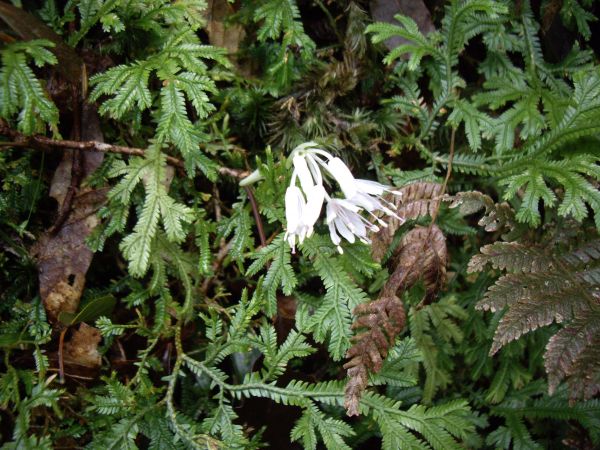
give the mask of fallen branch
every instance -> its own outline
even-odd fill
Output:
[[[0,142],[0,147],[26,147],[43,151],[49,151],[55,149],[68,149],[107,153],[116,153],[134,156],[145,156],[145,150],[140,148],[122,146],[95,141],[58,140],[38,135],[27,136],[9,127],[5,121],[0,120],[0,134],[11,139],[11,142]],[[225,167],[219,167],[218,171],[222,175],[228,176],[239,179],[243,179],[251,173],[249,171]],[[184,168],[183,161],[171,156],[166,155],[167,164],[180,168]]]

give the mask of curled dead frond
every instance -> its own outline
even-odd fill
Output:
[[[445,282],[446,277],[447,251],[445,238],[439,227],[432,225],[428,227],[416,227],[403,236],[398,249],[392,261],[393,273],[383,288],[379,298],[372,302],[360,305],[353,311],[356,318],[351,328],[361,331],[352,338],[353,345],[346,354],[350,360],[344,365],[349,378],[345,392],[346,397],[345,404],[348,415],[358,415],[359,400],[368,383],[368,373],[381,371],[383,360],[387,355],[389,348],[393,346],[397,335],[401,332],[404,327],[406,318],[403,303],[397,295],[422,281],[426,291],[425,301],[429,301]]]
[[[362,392],[366,389],[368,382],[368,371],[377,372],[382,369],[383,359],[387,356],[388,348],[394,344],[395,338],[404,327],[406,317],[401,300],[397,296],[383,297],[369,303],[359,305],[354,311],[356,318],[352,326],[353,329],[364,330],[352,338],[353,344],[346,355],[350,359],[345,365],[349,379],[345,389],[345,406],[349,416],[359,415],[358,407]]]
[[[395,269],[383,289],[384,293],[389,294],[408,289],[421,280],[426,290],[427,301],[442,287],[446,279],[446,266],[448,257],[445,237],[439,227],[435,225],[427,227],[416,227],[403,236],[398,250],[392,260],[392,265]]]
[[[515,226],[515,213],[508,203],[504,202],[500,203],[496,203],[487,195],[477,191],[467,191],[458,193],[452,197],[451,208],[459,208],[461,215],[468,215],[473,214],[485,208],[485,213],[478,223],[481,226],[488,232],[493,232],[505,229],[512,230]]]

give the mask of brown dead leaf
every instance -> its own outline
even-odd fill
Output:
[[[274,318],[274,323],[277,334],[278,343],[283,343],[295,325],[295,319],[297,307],[297,297],[281,295],[277,295],[277,313]]]
[[[422,33],[426,35],[430,32],[435,30],[430,13],[423,0],[372,0],[370,3],[370,10],[374,21],[385,22],[397,25],[398,23],[393,17],[399,14],[407,16],[413,19]],[[383,42],[389,50],[393,49],[409,42],[404,38],[399,36],[395,36]],[[408,58],[408,54],[403,56]]]
[[[294,296],[289,296],[279,295],[277,298],[277,315],[285,319],[294,320],[296,315],[297,305],[297,300]]]
[[[60,312],[76,313],[85,283],[85,276],[91,262],[93,254],[85,244],[86,239],[99,222],[95,213],[104,202],[106,197],[106,189],[94,190],[85,187],[75,195],[65,220],[55,233],[48,232],[41,236],[32,250],[32,254],[37,257],[41,297],[51,322],[56,322]],[[72,151],[68,150],[64,154],[63,160],[55,172],[49,194],[58,201],[60,212],[71,185],[71,167],[73,159]],[[87,105],[82,108],[82,140],[103,140],[95,107]],[[84,152],[82,159],[82,178],[86,177],[99,167],[103,159],[103,153]]]
[[[81,323],[78,329],[74,330],[69,340],[64,344],[63,355],[64,363],[70,365],[84,366],[90,368],[98,368],[101,364],[101,356],[98,351],[98,346],[101,340],[101,333],[97,328],[90,326],[85,323]]]

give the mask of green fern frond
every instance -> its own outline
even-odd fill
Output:
[[[489,160],[485,156],[477,154],[461,153],[455,153],[452,163],[454,169],[458,172],[468,174],[484,176],[489,175],[494,171],[487,162]],[[447,159],[438,156],[442,165],[447,166]]]
[[[411,335],[415,340],[417,347],[423,356],[423,365],[425,369],[426,376],[423,395],[425,401],[430,402],[435,394],[440,388],[444,388],[452,380],[449,371],[452,367],[450,357],[453,352],[451,342],[460,343],[463,338],[463,334],[457,322],[467,318],[467,314],[456,302],[454,298],[446,297],[439,301],[418,309],[411,307],[409,311],[409,327],[411,331]]]
[[[464,0],[462,1],[452,1],[450,5],[446,6],[446,13],[442,22],[444,41],[450,56],[459,54],[467,41],[480,32],[479,27],[481,23],[482,14],[485,14],[489,19],[493,19],[507,12],[505,5],[495,2],[487,0]]]
[[[138,416],[121,418],[118,422],[114,423],[111,427],[96,435],[90,443],[88,447],[92,450],[115,450],[119,449],[126,450],[136,450],[137,448],[135,441],[139,433],[139,421],[142,419]]]
[[[316,270],[325,287],[326,292],[321,303],[317,308],[307,327],[312,333],[317,342],[328,341],[328,348],[334,360],[341,359],[350,346],[349,338],[352,334],[350,328],[352,320],[351,311],[357,306],[367,300],[366,294],[356,285],[343,268],[337,257],[333,256],[334,252],[330,242],[325,247],[324,240],[319,236],[314,236],[303,243],[301,247],[304,255],[312,259]]]
[[[415,76],[411,77],[410,73],[405,78],[398,80],[398,84],[403,92],[403,96],[395,96],[389,99],[385,99],[382,103],[391,107],[407,115],[418,118],[423,123],[427,121],[429,114],[428,108],[423,99]],[[374,24],[373,27],[377,25],[385,25],[383,24]]]
[[[305,62],[309,60],[316,47],[314,41],[305,33],[303,24],[300,18],[300,13],[295,0],[262,0],[260,5],[256,10],[253,17],[255,21],[261,24],[258,30],[257,39],[262,42],[269,40],[278,40],[282,34],[282,40],[278,50],[274,52],[267,71],[272,77],[273,82],[272,94],[277,94],[279,89],[288,87],[299,75],[299,69]],[[299,56],[298,61],[296,52],[289,50],[293,48],[297,49]]]
[[[266,381],[279,377],[285,370],[289,361],[293,358],[307,356],[315,351],[306,341],[305,336],[293,329],[279,348],[277,344],[277,335],[273,326],[264,324],[261,328],[259,336],[254,342],[255,347],[264,355],[264,363],[265,369],[262,371],[261,378]]]
[[[578,31],[586,40],[590,39],[592,33],[590,27],[589,22],[594,22],[598,20],[597,17],[583,7],[578,0],[567,0],[562,5],[560,12],[561,17],[566,24],[571,24],[574,22]]]
[[[241,263],[245,260],[246,256],[245,254],[248,249],[252,248],[254,240],[252,233],[252,227],[250,213],[245,202],[241,201],[233,204],[233,213],[230,217],[223,221],[218,226],[218,232],[224,239],[233,234],[231,245],[230,253],[232,257]]]
[[[220,399],[219,404],[202,423],[203,428],[210,436],[219,436],[223,442],[227,442],[227,448],[243,450],[248,447],[248,440],[245,435],[243,427],[235,423],[237,415],[231,405],[224,399]]]
[[[300,16],[299,10],[294,0],[285,0],[281,1],[267,0],[255,11],[254,20],[262,23],[258,33],[258,38],[263,41],[267,39],[278,39],[283,32],[292,27],[294,23]]]
[[[493,445],[497,448],[507,449],[511,448],[525,450],[525,449],[540,450],[544,447],[534,441],[526,425],[521,417],[513,414],[507,414],[503,416],[506,422],[506,426],[502,426],[497,429],[487,437],[486,442],[489,445]]]
[[[310,405],[309,407],[305,408],[302,416],[297,422],[291,433],[291,441],[302,441],[304,449],[311,450],[316,450],[317,446],[317,436],[316,432],[318,431],[325,446],[329,450],[350,450],[351,448],[344,442],[344,437],[354,436],[355,433],[349,425],[342,421],[327,417],[314,405]]]
[[[464,401],[458,400],[428,408],[421,405],[414,405],[407,410],[402,410],[398,401],[367,391],[360,402],[360,412],[373,418],[381,431],[384,450],[394,450],[400,448],[411,448],[427,450],[460,449],[460,444],[456,441],[464,438],[475,429],[467,416],[470,410]],[[305,410],[313,405],[312,401],[342,407],[344,400],[344,387],[342,383],[333,381],[314,384],[293,380],[284,389],[270,384],[259,384],[247,379],[245,384],[231,387],[235,395],[239,397],[257,396],[269,398],[279,403],[302,406]],[[310,426],[305,418],[297,429],[305,429]],[[307,436],[308,442],[314,442],[311,436]],[[293,435],[300,437],[298,431]]]
[[[584,136],[595,135],[600,129],[598,118],[600,118],[600,73],[594,71],[579,72],[573,76],[574,89],[572,93],[571,104],[563,114],[563,120],[553,129],[540,138],[535,140],[525,149],[525,153],[533,156],[549,153],[563,145]]]
[[[598,419],[600,410],[600,404],[598,400],[592,400],[569,404],[565,390],[563,388],[553,396],[545,396],[537,400],[525,402],[512,400],[508,400],[497,406],[492,409],[494,415],[504,416],[506,414],[514,415],[531,419],[536,418],[540,418],[558,420],[570,420],[577,421],[586,428],[595,444],[600,438],[600,420]]]
[[[166,158],[157,145],[149,149],[146,153],[145,159],[135,158],[125,169],[122,165],[118,165],[120,174],[124,169],[126,174],[109,195],[112,198],[127,206],[131,194],[136,185],[143,181],[145,192],[144,202],[137,221],[132,233],[123,240],[121,247],[129,263],[130,272],[135,276],[143,276],[147,269],[153,241],[155,237],[161,217],[168,239],[173,242],[181,242],[187,233],[183,225],[192,221],[192,210],[186,206],[176,203],[168,194],[164,182],[166,175]]]
[[[158,125],[156,132],[156,143],[173,144],[182,154],[186,169],[191,176],[197,167],[211,180],[216,180],[216,165],[207,157],[200,152],[199,146],[204,137],[201,126],[191,123],[186,107],[186,98],[191,104],[195,112],[201,120],[215,109],[208,96],[217,92],[214,82],[208,75],[208,68],[203,59],[211,59],[226,67],[230,64],[224,56],[223,51],[212,46],[202,45],[196,35],[184,27],[182,31],[172,34],[158,53],[144,60],[139,60],[131,64],[114,67],[91,78],[89,83],[94,87],[90,95],[91,100],[95,101],[107,96],[100,107],[100,113],[118,119],[131,112],[141,112],[152,107],[154,100],[153,95],[148,86],[150,78],[154,73],[161,81],[160,101],[157,113]]]
[[[546,205],[551,206],[556,202],[557,197],[547,184],[546,179],[552,179],[563,187],[564,193],[559,203],[558,212],[560,216],[570,216],[579,221],[583,220],[588,214],[585,202],[593,209],[596,225],[600,228],[600,193],[584,176],[590,177],[596,180],[600,180],[600,171],[596,164],[600,160],[597,156],[583,154],[557,161],[530,161],[527,168],[517,175],[512,175],[501,182],[507,187],[504,196],[507,200],[515,196],[517,190],[524,189],[522,204],[517,214],[517,219],[533,226],[539,225],[541,218],[539,211],[539,204],[542,200]]]
[[[185,252],[181,248],[176,241],[170,238],[168,234],[158,231],[154,243],[154,253],[150,258],[150,263],[155,273],[165,270],[169,273],[171,273],[181,281],[184,289],[184,304],[186,307],[191,304],[193,296],[193,287],[195,278],[197,273],[194,262],[194,254]],[[161,288],[167,283],[151,283],[151,289],[155,284]]]
[[[406,411],[398,410],[398,404],[394,404],[389,400],[368,392],[365,396],[365,402],[368,406],[373,401],[383,404],[383,407],[373,407],[372,413],[375,420],[381,428],[383,439],[383,448],[391,450],[397,448],[418,448],[427,449],[432,448],[436,450],[449,449],[461,449],[460,445],[454,438],[464,438],[475,427],[464,417],[469,408],[464,401],[459,400],[429,408],[419,405],[414,405]],[[424,441],[417,438],[407,430],[423,435]]]
[[[198,272],[202,275],[210,275],[212,272],[212,254],[209,239],[210,239],[209,234],[213,226],[201,215],[197,220],[195,225],[196,235],[196,244],[199,250],[198,267]]]
[[[403,54],[410,53],[410,58],[408,62],[408,66],[409,70],[415,70],[424,56],[433,55],[439,58],[444,58],[435,44],[435,40],[431,40],[420,32],[417,25],[412,18],[400,15],[393,16],[400,24],[400,26],[388,23],[377,23],[369,25],[365,31],[368,33],[373,33],[372,40],[376,44],[395,36],[399,36],[410,42],[399,46],[390,51],[384,59],[384,64],[390,64],[402,56]]]
[[[55,46],[49,40],[37,39],[26,42],[15,43],[4,46],[0,52],[2,66],[0,73],[0,117],[10,120],[18,113],[17,123],[19,130],[26,134],[32,134],[38,132],[44,132],[44,124],[48,125],[54,133],[58,133],[57,127],[59,118],[58,110],[45,91],[36,76],[28,65],[28,61],[32,59],[35,64],[40,67],[46,64],[56,64],[57,60],[53,53],[46,48]]]
[[[106,95],[115,96],[105,101],[104,101],[99,110],[100,114],[106,114],[115,119],[119,119],[135,107],[142,111],[152,106],[152,98],[150,90],[148,88],[149,77],[153,68],[146,60],[128,65],[122,65],[112,68],[106,72],[94,76],[90,79],[90,83],[95,86],[90,95],[90,101],[96,101]]]
[[[471,150],[476,151],[481,148],[481,125],[484,124],[484,126],[490,122],[490,118],[485,114],[477,109],[473,104],[463,100],[459,100],[453,104],[454,109],[448,118],[448,121],[456,127],[458,127],[460,123],[464,123],[465,131]]]
[[[189,174],[193,174],[196,167],[200,168],[209,179],[216,180],[216,165],[201,155],[199,148],[202,137],[200,129],[194,126],[187,115],[183,90],[176,79],[164,80],[168,84],[161,89],[161,113],[159,119],[159,125],[156,132],[156,136],[159,141],[173,143],[181,153],[184,158],[186,169]],[[197,111],[203,118],[208,112],[215,108],[209,103],[203,103],[201,110]],[[199,99],[195,98],[193,103],[197,103]]]
[[[183,442],[176,440],[169,423],[162,409],[156,408],[143,416],[143,419],[138,424],[139,429],[141,434],[145,435],[150,441],[148,448],[150,450],[158,450],[162,449],[171,450],[182,450],[186,448]]]
[[[417,346],[415,339],[411,338],[404,338],[391,349],[383,363],[382,369],[378,372],[369,374],[369,385],[375,386],[385,384],[391,386],[406,387],[413,386],[417,383],[416,373],[417,363],[423,362],[423,355],[421,351]]]
[[[280,286],[285,295],[291,295],[297,283],[297,280],[292,267],[289,246],[285,240],[283,234],[279,234],[268,246],[264,247],[257,253],[255,261],[250,265],[246,273],[247,277],[255,275],[270,262],[262,287],[266,290],[267,300],[266,310],[267,314],[273,314],[276,310],[276,305],[277,301],[276,294],[277,290]]]

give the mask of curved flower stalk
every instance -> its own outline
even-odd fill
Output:
[[[324,202],[326,202],[326,221],[328,225],[332,242],[336,245],[339,252],[343,253],[341,245],[342,238],[353,244],[357,239],[369,244],[368,231],[378,232],[380,228],[374,222],[385,228],[387,224],[375,214],[379,212],[402,221],[395,212],[396,206],[382,197],[385,192],[401,195],[387,186],[371,180],[356,179],[343,161],[320,148],[312,141],[297,146],[292,152],[289,159],[293,166],[292,179],[285,196],[286,220],[287,224],[285,238],[295,253],[296,242],[301,243],[313,234],[314,226],[320,215]],[[331,184],[334,180],[339,186],[344,198],[333,198],[325,188],[325,183]],[[364,211],[369,215],[370,221],[362,215]]]

